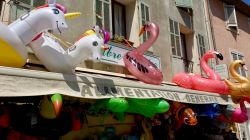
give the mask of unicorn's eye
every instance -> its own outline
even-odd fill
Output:
[[[93,44],[93,46],[98,46],[98,42],[96,41],[94,41]]]
[[[54,13],[55,14],[59,14],[60,13],[58,9],[52,9]]]

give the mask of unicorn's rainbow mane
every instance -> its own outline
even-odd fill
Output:
[[[60,9],[64,14],[68,12],[67,11],[66,7],[62,6],[62,5],[57,3],[56,6],[56,8]],[[36,10],[48,7],[50,6],[48,4],[44,4],[44,5],[37,7],[34,9],[32,10]]]
[[[96,34],[94,30],[93,29],[89,29],[91,30],[88,30],[81,35],[80,36],[77,41],[78,41],[83,38],[90,35]]]

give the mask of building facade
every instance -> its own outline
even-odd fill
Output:
[[[212,37],[214,49],[222,53],[224,57],[224,61],[218,61],[219,65],[224,65],[224,72],[227,76],[223,77],[229,79],[233,79],[229,73],[228,68],[231,62],[238,59],[242,59],[246,63],[246,67],[250,65],[250,61],[246,61],[250,58],[249,46],[250,36],[250,8],[247,4],[242,1],[224,0],[207,0],[208,12],[211,27],[210,29]],[[250,135],[249,126],[249,121],[239,125],[240,131],[240,139],[249,140]],[[241,68],[242,69],[238,69],[238,73],[243,76],[248,77],[250,73]],[[249,113],[249,108],[248,111]]]
[[[245,60],[246,66],[249,66],[250,64],[248,60],[250,56],[249,47],[248,47],[250,36],[250,24],[249,20],[250,14],[250,7],[242,1],[218,0],[208,0],[209,12],[211,24],[211,30],[213,38],[213,42],[214,48],[223,54],[224,60],[219,62],[219,64],[225,64],[229,67],[230,63],[234,60],[239,59]],[[241,68],[238,72],[242,75],[248,77],[249,73]],[[230,78],[230,74],[229,76],[228,78]]]
[[[157,1],[143,0],[128,0],[124,1],[120,0],[91,0],[77,1],[57,0],[67,7],[69,12],[77,11],[83,13],[80,17],[71,21],[68,21],[70,30],[63,33],[61,37],[68,42],[73,42],[86,30],[95,25],[99,25],[107,30],[111,33],[111,40],[109,44],[122,50],[128,49],[127,45],[119,41],[119,38],[125,39],[133,43],[133,47],[135,48],[149,36],[147,32],[141,37],[138,36],[138,32],[144,23],[149,21],[157,23],[160,28],[160,33],[158,38],[154,45],[147,52],[148,56],[156,60],[164,75],[164,81],[171,81],[172,76],[176,73],[181,72],[200,72],[199,63],[199,59],[210,46],[208,38],[207,23],[206,24],[207,19],[204,8],[204,1],[196,0],[161,0]],[[36,1],[30,0],[21,0],[17,2],[13,1],[7,2],[3,2],[2,11],[6,23],[10,23],[21,15],[29,11],[33,8],[44,3],[45,1],[37,3]],[[107,71],[119,73],[128,74],[127,70],[122,65],[118,65],[103,63],[95,63],[87,61],[81,65],[83,67]],[[108,56],[114,57],[114,52],[109,52]]]

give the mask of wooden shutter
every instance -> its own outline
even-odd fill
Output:
[[[176,4],[176,6],[181,7],[188,8],[192,8],[193,6],[193,1],[191,0],[175,0]]]
[[[226,5],[225,3],[224,7],[225,11],[224,9],[225,13],[225,19],[227,22],[228,26],[235,27],[237,26],[237,22],[235,9],[234,5]]]

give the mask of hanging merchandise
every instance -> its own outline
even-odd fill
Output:
[[[221,60],[223,60],[223,57],[221,53],[211,50],[209,50],[201,59],[200,63],[202,70],[206,73],[207,77],[208,78],[203,77],[199,74],[195,74],[189,73],[190,74],[184,73],[180,73],[175,75],[172,80],[175,83],[179,86],[190,89],[198,90],[203,91],[212,92],[222,94],[229,94],[229,92],[227,84],[223,81],[221,81],[221,79],[219,75],[213,70],[211,69],[207,63],[209,59],[216,58],[216,57],[220,59]]]
[[[99,26],[95,26],[95,27],[85,32],[81,37],[74,45],[70,46],[68,46],[65,42],[51,34],[47,33],[43,33],[42,36],[33,41],[30,45],[32,49],[35,54],[48,70],[55,72],[73,74],[75,71],[76,66],[81,63],[85,60],[90,59],[95,61],[100,59],[102,54],[105,49],[108,49],[103,44],[107,43],[110,37],[109,33],[99,28]],[[66,47],[68,47],[65,51],[61,45],[62,43]]]
[[[40,104],[40,115],[43,117],[47,119],[53,119],[59,116],[62,106],[62,95],[58,94],[60,93],[54,93],[56,94],[45,96],[44,95],[43,99]],[[49,98],[48,100],[49,96],[51,96],[50,99]]]
[[[48,7],[41,8],[30,12],[20,17],[19,19],[7,26],[0,22],[0,66],[20,67],[24,66],[26,62],[28,55],[26,46],[32,41],[32,39],[43,31],[52,30],[57,33],[61,33],[63,31],[68,28],[65,18],[64,14],[67,10],[59,4],[56,4],[56,0],[51,0]]]
[[[163,76],[162,72],[158,69],[158,67],[142,55],[151,47],[158,37],[159,32],[159,28],[157,24],[153,23],[147,23],[143,25],[139,34],[140,35],[145,31],[146,31],[150,32],[150,37],[144,42],[136,49],[125,54],[123,58],[125,65],[129,72],[139,79],[139,80],[144,82],[150,84],[160,85],[163,80]]]
[[[222,111],[221,113],[221,108],[219,104],[213,103],[215,104],[204,104],[194,105],[190,105],[195,112],[196,112],[197,116],[201,116],[208,117],[212,119],[215,119],[217,116],[221,115]]]
[[[5,128],[9,127],[10,123],[10,108],[5,106],[0,106],[0,130],[1,128]]]
[[[237,97],[235,98],[239,98],[243,96],[247,96],[250,97],[250,82],[247,78],[240,75],[237,71],[239,67],[241,67],[246,70],[247,70],[246,66],[244,62],[245,61],[240,60],[236,60],[232,62],[229,69],[231,74],[233,78],[237,80],[237,83],[234,83],[226,79],[225,80],[226,83],[229,87],[229,91],[231,95]]]
[[[190,108],[184,104],[177,102],[173,102],[171,105],[171,106],[169,110],[165,115],[170,114],[172,114],[174,117],[175,124],[174,125],[175,129],[179,129],[182,125],[183,124],[184,124],[192,126],[197,124],[198,122],[196,117],[196,113],[194,113],[194,111]]]
[[[100,109],[105,108],[115,113],[120,121],[124,119],[124,114],[125,112],[130,113],[134,113],[142,115],[146,117],[152,118],[155,114],[159,113],[163,113],[169,110],[169,105],[165,100],[159,99],[137,99],[127,98],[129,99],[121,98],[112,98],[110,99],[106,99],[97,101],[90,109],[91,112],[99,112]]]
[[[71,114],[72,113],[63,111],[60,114],[57,118],[53,119],[47,119],[41,116],[37,107],[35,104],[26,104],[22,105],[14,105],[11,110],[10,117],[10,128],[16,131],[25,135],[30,136],[41,138],[49,138],[56,139],[66,134],[72,130],[72,123]]]
[[[223,110],[221,115],[217,117],[217,119],[225,122],[229,122],[242,123],[246,122],[248,119],[248,115],[246,107],[244,102],[246,101],[246,102],[250,103],[250,98],[248,97],[242,97],[240,101],[240,106],[239,108],[235,108],[231,105],[227,105],[226,109]]]

